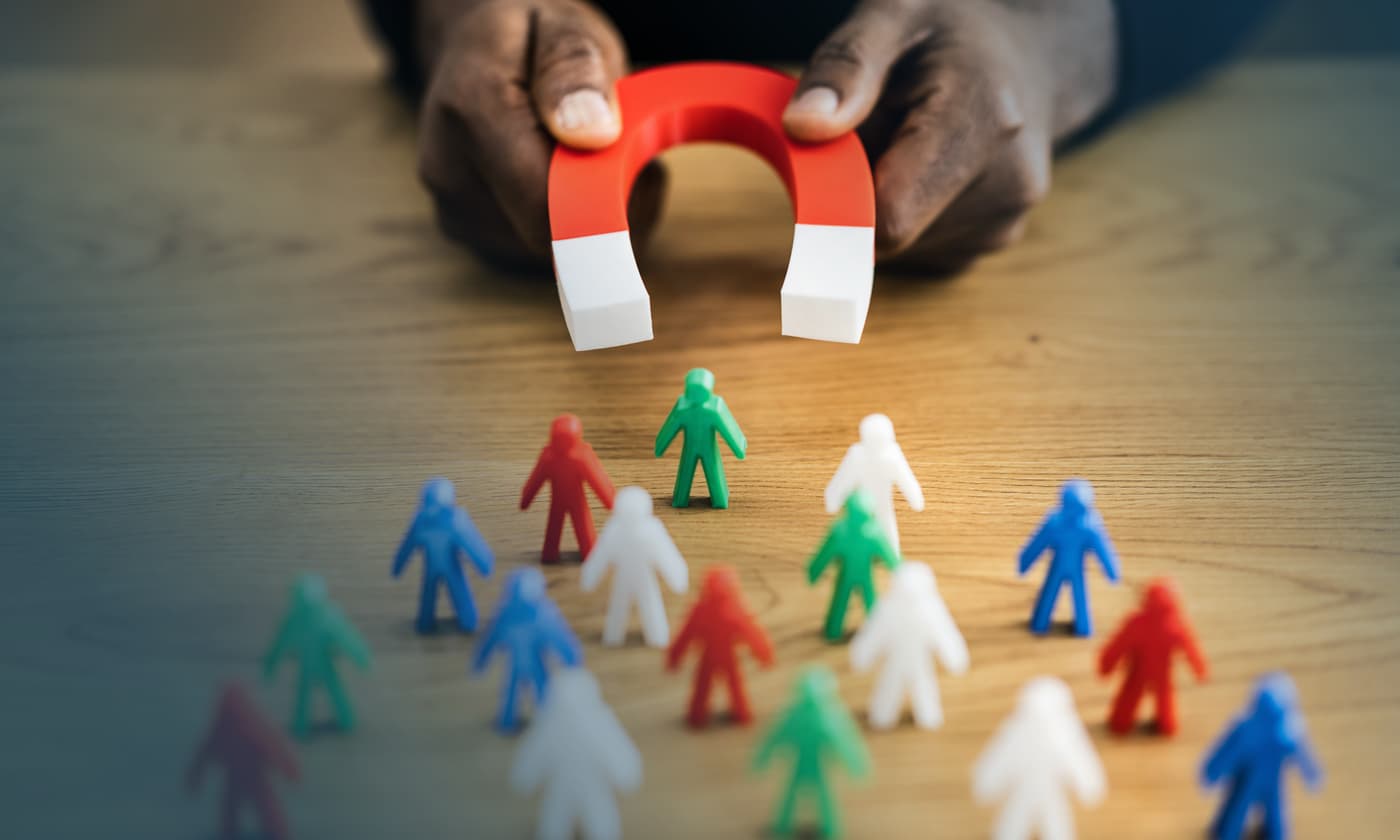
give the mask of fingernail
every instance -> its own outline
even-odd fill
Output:
[[[818,86],[808,90],[792,103],[789,108],[790,112],[797,112],[818,116],[830,116],[836,113],[839,103],[838,93],[830,87]]]
[[[594,90],[585,89],[573,92],[563,97],[557,107],[555,116],[558,126],[565,131],[578,131],[603,129],[611,127],[615,119],[611,109],[602,94]]]
[[[998,91],[996,106],[996,116],[1001,130],[1008,133],[1018,130],[1026,123],[1019,96],[1009,88],[1003,88]]]

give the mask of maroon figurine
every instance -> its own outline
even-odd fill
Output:
[[[187,772],[186,783],[191,792],[199,790],[206,767],[213,762],[224,767],[225,781],[220,810],[220,831],[223,838],[239,837],[238,823],[241,810],[250,804],[256,812],[264,835],[273,840],[288,840],[290,831],[270,777],[277,770],[293,781],[299,778],[300,770],[290,745],[279,729],[265,719],[241,685],[232,683],[221,691],[214,719]]]
[[[1099,673],[1106,677],[1126,659],[1126,676],[1113,702],[1107,728],[1117,735],[1127,734],[1134,728],[1138,706],[1145,692],[1155,692],[1156,730],[1163,735],[1173,735],[1178,727],[1172,678],[1172,659],[1178,649],[1184,653],[1198,680],[1207,678],[1208,666],[1185,615],[1174,587],[1167,579],[1151,582],[1145,593],[1141,608],[1128,618],[1102,651],[1099,661]]]
[[[774,650],[771,640],[743,604],[737,576],[731,567],[715,567],[706,574],[699,599],[667,652],[667,670],[676,670],[693,642],[700,645],[700,662],[695,674],[687,721],[693,728],[702,728],[708,724],[711,685],[716,676],[723,678],[728,686],[732,720],[742,724],[748,724],[753,718],[745,693],[742,673],[738,665],[736,646],[746,644],[761,664],[770,668],[774,662]]]
[[[522,491],[520,507],[523,511],[529,507],[546,481],[551,484],[551,496],[545,540],[541,556],[544,563],[557,563],[560,559],[560,545],[565,515],[571,520],[582,558],[586,560],[595,540],[595,530],[585,491],[585,484],[592,488],[606,509],[613,508],[614,487],[590,445],[583,440],[581,421],[575,415],[565,414],[556,418],[551,425],[550,442],[543,450]]]

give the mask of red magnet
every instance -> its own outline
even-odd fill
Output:
[[[861,143],[853,132],[826,143],[806,144],[789,139],[782,126],[782,114],[797,85],[793,77],[762,67],[725,63],[687,63],[649,69],[619,80],[616,89],[622,123],[620,139],[604,150],[584,151],[558,146],[551,162],[548,195],[554,264],[562,308],[576,350],[588,350],[634,343],[653,338],[649,300],[632,251],[625,208],[635,178],[646,163],[672,146],[694,142],[723,142],[743,146],[764,158],[782,176],[792,200],[796,224],[791,255],[782,290],[782,331],[784,335],[857,344],[862,334],[873,282],[875,201],[872,174]]]

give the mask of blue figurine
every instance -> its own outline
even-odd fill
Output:
[[[392,568],[392,577],[399,577],[409,562],[415,550],[422,548],[424,567],[419,610],[415,626],[419,633],[431,633],[437,628],[436,607],[440,585],[445,583],[456,614],[458,627],[465,632],[475,631],[478,621],[476,607],[469,588],[462,562],[463,555],[471,561],[483,577],[491,574],[494,561],[493,553],[466,512],[455,505],[455,487],[447,478],[432,478],[423,487],[421,504],[395,556]]]
[[[1062,487],[1061,506],[1049,513],[1044,522],[1019,555],[1018,575],[1024,575],[1047,548],[1051,551],[1050,567],[1038,597],[1030,623],[1030,630],[1038,635],[1048,632],[1055,603],[1063,584],[1071,585],[1075,610],[1074,631],[1079,636],[1092,636],[1092,624],[1085,578],[1085,554],[1091,551],[1097,556],[1109,581],[1115,584],[1119,579],[1117,559],[1099,514],[1093,507],[1093,490],[1089,483],[1081,479],[1071,479]]]
[[[1308,741],[1293,682],[1285,673],[1274,673],[1262,677],[1256,685],[1252,707],[1246,715],[1234,722],[1224,736],[1210,752],[1200,775],[1205,787],[1226,784],[1226,797],[1210,827],[1209,836],[1218,840],[1238,840],[1243,837],[1250,812],[1256,808],[1261,810],[1262,837],[1279,840],[1288,836],[1287,813],[1283,803],[1282,776],[1287,763],[1295,762],[1309,790],[1315,790],[1321,785],[1322,773]]]
[[[472,667],[473,673],[480,674],[486,670],[494,653],[503,650],[509,658],[497,726],[503,732],[515,731],[519,723],[518,700],[527,688],[533,691],[535,708],[545,699],[549,677],[548,659],[551,650],[564,666],[578,666],[582,661],[581,645],[555,604],[547,596],[545,579],[538,569],[528,567],[516,570],[506,578],[504,590],[495,613],[477,648]]]

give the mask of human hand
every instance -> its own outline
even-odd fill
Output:
[[[787,130],[796,140],[823,141],[857,128],[875,169],[877,250],[883,262],[896,268],[941,272],[960,270],[982,253],[1005,247],[1023,236],[1027,212],[1048,193],[1051,161],[1053,145],[1082,127],[1107,105],[1115,87],[1116,33],[1111,0],[861,0],[850,17],[815,52],[783,117]]]
[[[448,236],[465,243],[486,261],[506,268],[536,268],[549,265],[551,240],[547,210],[547,180],[550,161],[556,142],[583,149],[602,148],[617,140],[621,127],[613,83],[627,71],[626,51],[617,32],[599,9],[579,0],[424,0],[420,4],[420,49],[431,79],[423,104],[419,154],[419,174],[434,199],[439,224]],[[666,181],[661,164],[653,162],[639,173],[629,204],[630,229],[637,243],[646,238],[659,213]]]

